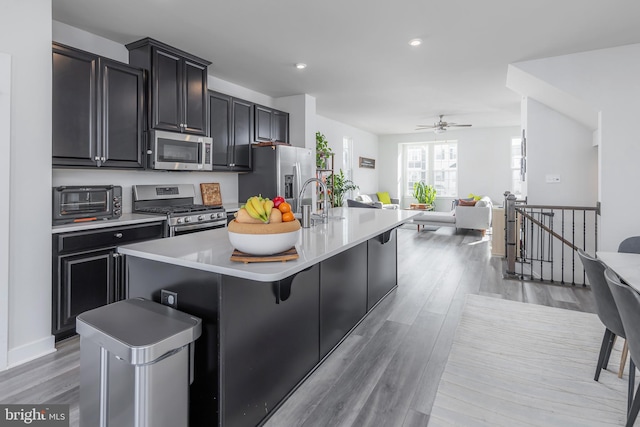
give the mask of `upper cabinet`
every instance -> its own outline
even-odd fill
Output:
[[[210,62],[157,41],[150,38],[146,38],[125,46],[129,51],[129,61],[131,65],[143,68],[149,72],[150,97],[149,110],[149,127],[156,129],[202,135],[206,135],[208,131],[207,68]]]
[[[284,112],[260,105],[255,105],[255,121],[254,130],[255,134],[254,139],[258,142],[274,142],[289,143],[289,114]]]
[[[144,168],[144,147],[143,143],[144,121],[144,87],[143,70],[67,46],[54,43],[52,49],[52,164],[57,167],[91,167]]]
[[[213,140],[213,162],[214,170],[229,171],[247,171],[251,169],[251,147],[253,131],[253,103],[209,90],[210,134]]]

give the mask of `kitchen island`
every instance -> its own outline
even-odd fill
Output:
[[[160,302],[162,289],[177,294],[177,308],[203,319],[203,334],[196,342],[195,379],[191,387],[190,426],[253,426],[261,424],[375,306],[380,300],[397,286],[397,238],[395,229],[419,213],[414,211],[347,208],[330,209],[330,221],[302,230],[296,246],[299,258],[293,261],[243,264],[229,260],[233,251],[225,228],[119,247],[118,251],[126,256],[126,275],[128,297],[141,297]]]

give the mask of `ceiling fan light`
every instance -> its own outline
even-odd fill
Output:
[[[419,38],[416,38],[412,39],[408,42],[410,46],[417,47],[415,46],[419,46],[422,44],[422,40]]]
[[[434,128],[434,133],[439,134],[441,134],[447,131],[446,130],[445,128],[436,128],[435,130]]]
[[[296,63],[295,66],[296,68],[301,70],[306,68],[307,66],[307,64],[303,63]]]

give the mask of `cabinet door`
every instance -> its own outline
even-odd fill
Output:
[[[232,116],[233,120],[232,135],[232,151],[233,149],[232,164],[234,170],[250,170],[251,166],[251,152],[253,117],[253,104],[248,101],[232,98]]]
[[[369,310],[383,297],[392,289],[397,285],[397,232],[395,229],[386,232],[372,239],[368,240],[367,244],[368,258],[368,287],[367,310]]]
[[[100,80],[101,84],[100,97],[100,137],[102,150],[100,166],[107,167],[130,168],[143,168],[143,141],[144,119],[143,110],[144,100],[143,73],[141,69],[136,69],[120,63],[100,57]]]
[[[270,142],[272,137],[272,110],[268,108],[257,105],[255,107],[255,119],[254,140],[260,142]]]
[[[221,399],[222,405],[220,425],[232,427],[259,425],[261,421],[319,361],[319,328],[318,297],[319,269],[317,264],[309,269],[277,282],[268,283],[223,276],[220,317],[220,335],[222,394]]]
[[[229,151],[231,122],[231,97],[217,92],[209,91],[209,98],[210,128],[210,135],[213,140],[213,165],[219,167],[226,168],[231,162]]]
[[[58,257],[57,295],[58,299],[56,308],[57,316],[57,323],[53,333],[58,334],[65,331],[74,331],[76,316],[85,311],[102,306],[114,301],[115,297],[114,264],[113,249],[75,255]]]
[[[272,118],[273,120],[272,130],[273,134],[272,137],[274,141],[280,142],[289,143],[289,114],[281,111],[274,110]]]
[[[320,358],[324,357],[364,316],[367,310],[367,277],[366,273],[367,259],[367,246],[366,242],[321,262],[320,307]]]
[[[183,64],[184,92],[183,107],[183,132],[202,135],[208,134],[207,99],[207,69],[206,65],[199,64],[184,59]]]
[[[151,87],[152,107],[150,127],[170,131],[181,132],[183,123],[182,118],[181,106],[182,94],[182,61],[180,57],[153,47],[152,76]]]
[[[97,56],[84,52],[54,44],[52,54],[53,67],[52,72],[52,154],[54,166],[96,166],[96,158],[100,155],[97,151],[97,131],[96,127],[97,119]]]

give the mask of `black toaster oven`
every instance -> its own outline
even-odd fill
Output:
[[[105,220],[119,218],[122,213],[122,187],[111,185],[93,186],[61,186],[53,188],[53,225],[99,220]]]

